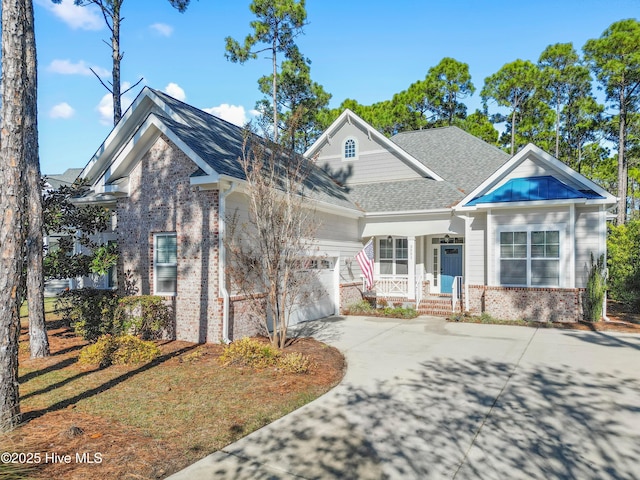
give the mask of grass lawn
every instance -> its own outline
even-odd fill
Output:
[[[22,327],[19,376],[23,425],[0,439],[0,451],[40,454],[41,462],[29,471],[29,478],[79,479],[92,478],[163,478],[297,408],[327,391],[343,377],[344,359],[337,350],[310,339],[297,339],[287,350],[303,352],[312,359],[313,367],[309,375],[284,374],[271,369],[258,370],[234,366],[221,366],[218,361],[222,345],[200,345],[179,341],[158,342],[163,355],[151,363],[132,366],[113,366],[103,369],[77,365],[79,350],[87,344],[61,322],[52,302],[48,301],[46,308],[52,354],[48,359],[29,359],[26,311]],[[71,462],[52,461],[53,455],[71,455]],[[90,458],[94,463],[76,461]]]

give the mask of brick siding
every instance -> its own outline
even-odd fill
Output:
[[[516,320],[520,319],[534,321],[573,322],[582,320],[583,313],[582,304],[584,289],[541,288],[501,287],[474,285],[470,285],[468,289],[469,293],[469,311],[473,314],[479,314],[485,312],[498,319],[511,320]]]
[[[177,237],[177,295],[171,299],[175,305],[175,333],[177,339],[194,342],[219,342],[222,338],[222,299],[218,296],[218,190],[202,191],[190,185],[190,175],[198,168],[191,160],[165,137],[160,136],[130,174],[130,197],[119,200],[117,225],[118,241],[120,251],[119,278],[127,276],[136,294],[153,294],[153,237],[155,233],[175,232]]]

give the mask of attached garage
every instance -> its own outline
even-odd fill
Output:
[[[313,261],[313,268],[318,270],[314,282],[307,286],[304,296],[308,295],[308,299],[303,300],[303,304],[292,311],[289,322],[289,326],[305,321],[314,320],[336,314],[338,312],[339,298],[337,263],[337,257],[330,257]]]

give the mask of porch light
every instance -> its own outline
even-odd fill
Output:
[[[392,237],[390,234],[387,238],[387,241],[390,242],[392,241]]]

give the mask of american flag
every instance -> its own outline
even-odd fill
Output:
[[[366,280],[366,287],[369,291],[373,286],[374,262],[374,257],[373,240],[372,238],[356,256],[356,259]]]

